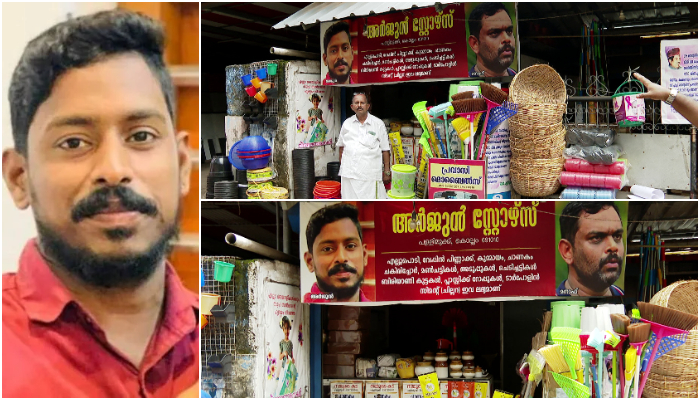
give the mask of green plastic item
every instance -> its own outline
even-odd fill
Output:
[[[553,342],[561,346],[564,357],[570,369],[572,378],[578,376],[576,372],[580,364],[582,367],[581,356],[581,347],[579,335],[581,330],[576,328],[554,327],[551,332]]]
[[[414,196],[414,188],[417,170],[415,166],[403,164],[396,164],[391,167],[391,190],[394,195],[399,197]]]
[[[276,75],[278,66],[277,63],[268,63],[267,65],[267,69],[268,75],[272,76]]]
[[[580,328],[581,309],[585,306],[585,301],[556,301],[551,303],[552,315],[552,320],[551,327],[561,327]]]
[[[586,386],[582,384],[577,381],[556,373],[552,371],[550,372],[559,386],[562,388],[569,398],[590,398],[591,396],[590,389]]]
[[[215,261],[214,276],[215,280],[225,283],[230,282],[235,265],[228,263],[220,261]]]

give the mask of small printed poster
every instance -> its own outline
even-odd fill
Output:
[[[331,393],[330,398],[363,398],[363,381],[332,381],[330,385]]]
[[[428,189],[429,199],[486,199],[486,184],[485,180],[486,166],[486,162],[482,160],[470,160],[448,159],[433,158],[429,160]]]
[[[698,39],[682,39],[680,40],[662,40],[660,45],[661,67],[661,85],[670,89],[676,88],[678,93],[693,98],[697,103],[698,99]],[[663,124],[690,124],[690,122],[682,116],[671,106],[661,100],[661,116]]]
[[[425,374],[418,377],[420,382],[423,393],[423,398],[440,398],[441,394],[440,387],[437,375],[434,371],[433,373]]]
[[[322,86],[318,74],[298,74],[299,80],[298,86],[302,89],[295,91],[294,103],[296,131],[295,138],[296,148],[307,148],[320,146],[331,145],[333,141],[332,133],[334,132],[334,93],[333,88]]]

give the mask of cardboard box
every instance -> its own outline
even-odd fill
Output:
[[[401,398],[423,398],[423,392],[419,381],[415,380],[409,381],[401,381]]]
[[[328,353],[333,354],[360,354],[365,353],[366,345],[359,343],[328,343]]]
[[[345,365],[354,366],[357,355],[353,354],[323,354],[323,365]]]
[[[331,382],[330,386],[331,390],[331,398],[363,398],[363,381],[349,381],[335,381]]]
[[[328,343],[362,343],[363,341],[367,341],[368,336],[366,331],[328,331]]]
[[[367,307],[347,306],[330,306],[328,312],[328,316],[329,320],[361,320],[359,319],[364,318],[369,317],[370,311]]]
[[[399,398],[400,394],[399,385],[399,381],[381,381],[365,381],[365,398]]]
[[[370,321],[367,317],[355,320],[328,320],[328,330],[347,331],[353,331],[365,329],[369,329]]]
[[[323,376],[326,378],[355,378],[355,366],[327,365],[323,365]]]

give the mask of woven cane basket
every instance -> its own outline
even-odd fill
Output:
[[[287,189],[280,187],[274,187],[270,188],[261,189],[260,195],[262,199],[289,199],[289,194]]]
[[[509,127],[510,137],[514,137],[522,139],[529,139],[535,136],[552,136],[561,133],[561,130],[565,128],[560,121],[550,125],[526,125],[513,121],[511,117],[509,120]]]
[[[547,126],[563,122],[563,116],[566,111],[566,104],[539,103],[535,104],[529,104],[517,103],[517,112],[509,121],[515,122],[516,124],[532,126]]]
[[[552,67],[542,64],[538,64],[524,69],[517,74],[513,79],[509,87],[509,101],[518,104],[519,110],[522,105],[547,103],[556,104],[565,104],[567,96],[565,84],[561,77]]]
[[[553,158],[560,158],[566,145],[565,139],[566,131],[562,125],[559,132],[553,135],[540,135],[534,134],[520,138],[510,135],[510,147],[513,157],[520,158],[534,158],[538,159]]]
[[[698,333],[697,326],[689,332],[686,343],[662,356],[653,364],[642,395],[648,398],[664,398],[671,397],[698,398]],[[663,289],[653,297],[650,303],[697,315],[698,311],[698,281],[679,281]]]
[[[564,158],[543,159],[516,157],[511,158],[510,172],[511,180],[514,189],[523,196],[530,197],[543,197],[548,196],[556,192],[560,188],[559,177],[563,168]]]

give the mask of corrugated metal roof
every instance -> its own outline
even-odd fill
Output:
[[[342,19],[350,17],[358,17],[389,12],[430,6],[434,6],[437,2],[360,2],[320,2],[314,3],[291,15],[287,18],[272,27],[275,29],[298,26],[302,24],[306,25]],[[454,2],[438,2],[441,4],[449,4]]]

